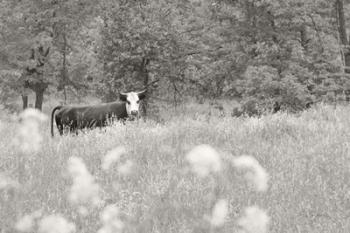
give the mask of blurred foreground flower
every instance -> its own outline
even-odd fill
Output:
[[[238,168],[241,169],[246,169],[250,170],[246,173],[245,177],[254,184],[257,191],[266,191],[268,187],[268,175],[266,171],[265,170],[254,157],[250,156],[241,156],[239,157],[234,159],[233,161],[233,165]]]
[[[101,227],[98,231],[98,233],[118,233],[123,231],[124,225],[122,221],[120,220],[119,215],[119,211],[117,207],[112,204],[105,207],[100,216],[100,218],[103,224],[102,229]]]
[[[270,218],[266,213],[265,211],[256,206],[250,206],[252,207],[247,207],[245,210],[245,216],[241,217],[238,221],[238,225],[240,226],[242,231],[240,232],[249,233],[265,233],[267,232],[268,224],[270,220]]]
[[[24,216],[16,222],[15,229],[21,232],[31,232],[35,223],[35,219],[36,219],[41,217],[41,211],[36,211],[32,213]]]
[[[73,179],[73,183],[70,190],[69,197],[69,201],[74,204],[82,205],[86,204],[97,205],[100,203],[99,192],[99,185],[94,182],[94,178],[88,171],[84,163],[81,158],[75,157],[70,157],[68,161],[68,170],[70,174]]]
[[[221,160],[219,155],[215,149],[208,145],[199,145],[194,148],[186,155],[186,159],[190,164],[192,168],[192,171],[198,175],[200,177],[204,177],[208,175],[209,173],[214,172],[219,172],[221,169]]]
[[[131,160],[127,160],[124,164],[119,165],[117,171],[118,169],[118,173],[122,175],[129,175],[132,171],[132,169],[134,165],[132,161]]]
[[[215,205],[213,209],[212,215],[210,219],[210,222],[212,226],[217,227],[222,226],[225,222],[228,212],[228,205],[227,200],[221,199]]]
[[[25,154],[29,154],[37,152],[40,150],[43,138],[39,130],[41,123],[47,120],[47,116],[38,110],[32,108],[28,108],[21,113],[19,117],[20,117],[20,126],[18,130],[17,134],[14,140],[16,145],[19,146],[20,150]]]
[[[40,111],[40,110],[32,108],[26,108],[20,115],[20,120],[36,120],[38,122],[43,122],[47,120],[47,116]]]
[[[116,147],[107,153],[103,159],[102,164],[102,169],[104,170],[108,170],[113,164],[119,160],[122,155],[126,153],[126,151],[125,147]]]
[[[19,184],[15,181],[5,175],[1,173],[0,174],[0,190],[5,189],[11,188],[15,188],[19,186]]]
[[[39,223],[39,227],[38,232],[41,233],[71,233],[75,232],[75,226],[73,223],[69,222],[63,217],[59,215],[51,215],[43,218]]]

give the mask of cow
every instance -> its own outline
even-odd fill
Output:
[[[146,90],[142,90],[144,91],[136,92],[120,93],[120,100],[123,102],[118,102],[120,101],[87,106],[58,106],[53,109],[51,115],[51,134],[54,138],[54,132],[53,119],[55,116],[55,121],[60,135],[63,135],[64,129],[68,128],[71,133],[78,133],[78,130],[87,129],[92,129],[98,127],[102,128],[110,124],[115,120],[122,120],[131,119],[131,120],[139,118],[139,101],[145,98],[146,94]],[[58,112],[55,114],[56,110]]]

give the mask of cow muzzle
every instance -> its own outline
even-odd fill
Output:
[[[131,116],[135,117],[138,116],[138,111],[133,110],[132,112],[131,110]]]

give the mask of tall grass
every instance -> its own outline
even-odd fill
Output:
[[[320,106],[298,115],[278,114],[265,116],[261,118],[247,118],[186,116],[170,119],[163,124],[142,121],[116,125],[103,130],[95,130],[78,135],[50,138],[48,123],[41,125],[40,130],[43,139],[40,150],[25,155],[12,140],[18,136],[19,124],[15,122],[2,122],[0,134],[0,172],[7,185],[0,185],[0,226],[4,232],[12,232],[16,223],[23,216],[35,223],[30,232],[47,232],[45,226],[55,221],[60,222],[63,230],[57,232],[144,232],[264,232],[259,223],[263,225],[269,221],[268,232],[350,232],[350,134],[349,107],[338,107]],[[97,185],[99,200],[93,205],[74,202],[69,198],[75,181],[68,166],[73,157],[82,162],[91,178],[89,182]],[[208,144],[220,156],[221,165],[209,166],[212,172],[197,176],[188,157],[195,147]],[[268,174],[268,186],[260,188],[265,192],[258,192],[255,183],[244,178],[254,176],[254,172],[238,169],[237,158],[254,158]],[[21,172],[22,179],[18,185],[18,156],[25,156],[25,165]],[[255,162],[242,162],[249,165],[254,167]],[[109,152],[108,162],[105,157]]]

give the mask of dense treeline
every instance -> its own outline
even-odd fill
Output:
[[[36,97],[35,107],[41,109],[44,101],[44,94],[60,94],[63,102],[69,102],[72,96],[94,95],[106,101],[115,99],[117,92],[147,87],[152,100],[167,100],[176,104],[188,96],[198,99],[235,98],[242,100],[242,109],[233,111],[238,115],[243,111],[250,114],[273,110],[286,109],[293,111],[301,110],[318,101],[336,101],[347,96],[350,89],[349,77],[350,61],[349,39],[347,33],[348,17],[347,12],[350,2],[343,0],[240,0],[223,1],[207,0],[178,1],[156,0],[129,1],[55,0],[2,0],[0,8],[0,47],[1,103],[8,108],[13,107],[10,100],[21,95],[24,109],[28,104],[28,93],[34,92]]]

